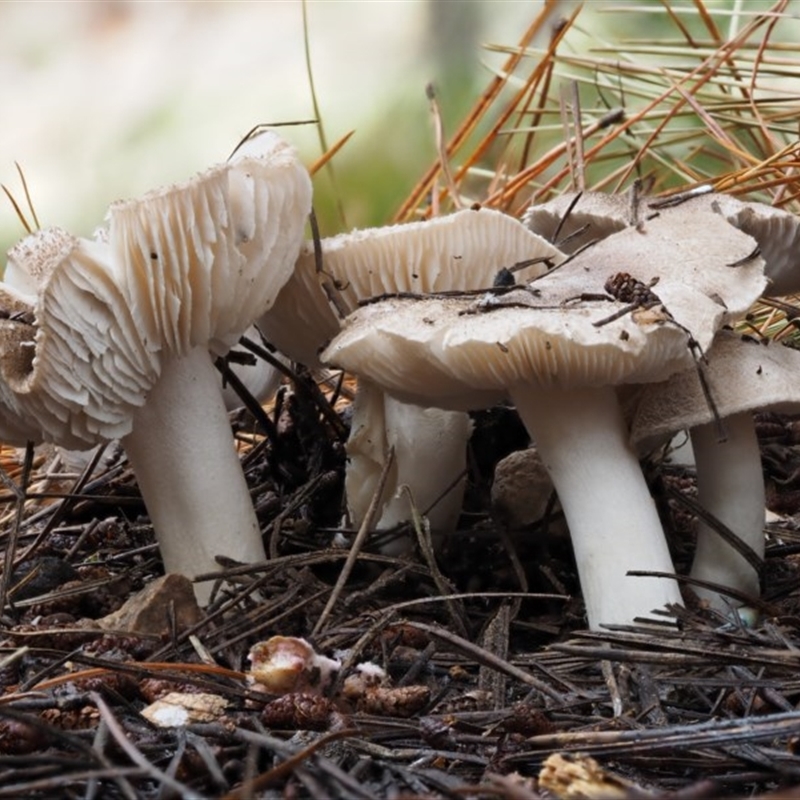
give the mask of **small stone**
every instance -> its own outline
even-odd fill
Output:
[[[190,693],[172,692],[143,709],[140,713],[151,723],[161,728],[180,727],[196,723],[206,723],[218,720],[224,713],[229,703],[223,697],[208,693]]]
[[[185,576],[174,574],[168,574],[151,582],[142,590],[128,599],[121,608],[97,621],[100,627],[107,630],[123,631],[140,635],[164,636],[170,633],[173,619],[179,631],[197,624],[202,618],[202,613],[196,601],[191,581]]]

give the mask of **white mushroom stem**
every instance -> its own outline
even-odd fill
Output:
[[[394,450],[394,460],[387,482],[375,530],[389,530],[411,519],[411,500],[402,487],[407,487],[419,513],[426,514],[436,543],[445,534],[454,531],[460,514],[465,486],[467,442],[472,428],[467,413],[416,406],[397,400],[362,378],[354,406],[351,435],[347,445],[348,459],[346,483],[349,510],[355,527],[361,524],[378,483],[390,450]],[[390,555],[401,555],[414,545],[415,536],[397,537],[381,547],[381,552]]]
[[[724,423],[727,440],[719,442],[715,424],[711,423],[692,428],[691,435],[697,471],[698,502],[760,556],[764,555],[765,492],[759,447],[751,412],[743,412],[726,417]],[[760,595],[758,575],[751,565],[706,523],[698,520],[696,553],[690,575],[695,578],[720,584],[756,597]],[[714,608],[723,611],[739,604],[712,591],[695,588],[696,593]]]
[[[221,569],[214,556],[220,554],[245,563],[264,561],[266,557],[251,499],[233,443],[229,421],[221,396],[218,375],[205,348],[195,348],[186,356],[164,361],[160,378],[149,394],[145,404],[134,413],[132,432],[122,440],[155,530],[166,571],[192,576]],[[196,584],[196,593],[201,603],[207,601],[211,590],[211,582]]]
[[[605,624],[629,624],[637,617],[660,618],[650,612],[682,602],[677,582],[669,579],[625,576],[630,569],[670,573],[674,570],[659,517],[636,456],[628,444],[628,432],[613,388],[551,389],[517,386],[510,393],[523,421],[534,440],[556,488],[568,524],[590,628],[597,631]]]
[[[434,546],[438,546],[443,536],[455,530],[461,510],[466,480],[466,464],[467,444],[470,433],[470,423],[467,413],[422,407],[401,402],[386,395],[385,400],[386,439],[395,452],[395,482],[377,525],[377,530],[390,529],[411,519],[411,501],[419,513],[426,515],[433,535]],[[381,547],[381,551],[390,555],[401,555],[417,538],[412,535],[409,540],[398,539]],[[403,490],[408,487],[411,496]]]

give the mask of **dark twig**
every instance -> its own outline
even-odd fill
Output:
[[[329,598],[312,631],[312,636],[317,635],[322,629],[335,604],[339,598],[357,560],[361,550],[371,532],[376,517],[377,517],[386,483],[394,461],[394,449],[390,447],[379,479],[369,505],[357,534],[353,541],[346,561],[342,568]]]
[[[4,566],[0,581],[0,615],[5,611],[6,600],[10,587],[14,569],[16,565],[16,551],[25,509],[26,494],[33,466],[34,451],[33,442],[27,442],[19,490],[16,502],[16,506],[13,526],[9,533],[4,556]]]

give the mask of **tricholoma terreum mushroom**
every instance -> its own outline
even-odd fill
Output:
[[[523,281],[542,274],[563,260],[559,251],[509,216],[492,210],[476,208],[421,222],[356,231],[321,240],[322,273],[318,269],[313,243],[307,244],[277,302],[258,322],[267,339],[290,358],[312,367],[319,365],[318,352],[338,331],[342,322],[328,300],[331,293],[343,314],[353,312],[361,302],[386,294],[481,290],[490,287],[502,268],[515,268],[515,279]],[[435,534],[454,530],[460,511],[463,493],[469,421],[465,413],[402,402],[386,395],[361,373],[347,450],[346,496],[352,523],[361,524],[391,447],[396,455],[382,498],[376,529],[387,530],[411,518],[408,496],[400,488],[406,485],[419,511],[425,513]],[[383,547],[384,552],[400,552],[409,546],[409,540],[401,538]]]
[[[628,429],[615,393],[617,385],[664,380],[674,373],[694,367],[696,350],[708,349],[718,328],[744,312],[764,289],[763,262],[753,254],[754,242],[715,213],[681,215],[680,224],[657,217],[615,233],[521,290],[480,300],[445,298],[414,300],[395,298],[363,307],[351,315],[344,328],[323,353],[323,361],[364,376],[403,401],[455,409],[481,408],[507,396],[514,402],[554,481],[570,530],[591,628],[629,621],[681,600],[677,584],[669,579],[626,576],[628,570],[674,572],[660,522],[636,455],[628,443]],[[727,265],[742,262],[735,271]]]
[[[752,413],[756,410],[796,412],[800,403],[800,352],[774,343],[768,346],[745,340],[730,331],[722,331],[708,352],[704,371],[705,389],[696,370],[688,370],[672,376],[665,382],[646,386],[636,395],[631,427],[632,440],[639,451],[646,452],[673,435],[678,430],[689,429],[697,468],[698,502],[715,518],[741,539],[760,560],[764,554],[765,491],[760,454]],[[755,568],[706,522],[697,520],[697,546],[690,577],[722,585],[756,599],[760,594],[759,577]],[[723,611],[742,603],[711,590],[698,587],[693,590],[713,608]],[[708,402],[708,393],[714,401],[714,408]],[[720,438],[719,422],[725,435]]]

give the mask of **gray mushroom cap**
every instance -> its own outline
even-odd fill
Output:
[[[528,289],[482,300],[431,299],[415,302],[389,300],[359,309],[322,355],[323,360],[369,378],[408,402],[440,404],[448,408],[475,408],[505,394],[507,387],[528,381],[541,386],[586,386],[657,381],[694,364],[688,343],[707,349],[719,328],[743,314],[761,293],[766,282],[760,257],[752,257],[753,241],[716,214],[683,214],[656,218],[613,234],[529,285]],[[609,280],[623,273],[643,286],[651,286],[660,303],[645,310],[605,293]]]
[[[586,191],[582,193],[567,192],[545,203],[531,204],[524,213],[522,221],[529,229],[556,245],[565,253],[572,254],[591,242],[602,239],[633,224],[632,215],[632,195],[630,191],[619,194]]]
[[[721,331],[707,354],[707,361],[702,368],[707,386],[721,419],[746,411],[770,410],[782,413],[796,413],[800,407],[800,352],[777,343],[763,344],[744,338],[731,331]],[[631,440],[637,449],[645,453],[679,431],[710,423],[715,420],[715,414],[708,402],[696,368],[672,376],[667,382],[647,385],[637,393],[631,421]]]
[[[621,319],[598,330],[592,323],[609,310],[609,305],[595,300],[570,309],[500,305],[476,313],[475,301],[450,298],[415,300],[394,298],[365,306],[349,317],[346,326],[322,354],[323,361],[366,377],[405,402],[466,411],[491,406],[508,396],[509,387],[527,382],[547,386],[591,385],[659,380],[693,363],[684,331],[661,320],[641,323]]]
[[[765,263],[765,271],[769,281],[764,293],[770,296],[780,296],[800,292],[800,220],[797,215],[762,203],[743,201],[729,195],[711,194],[690,200],[690,208],[696,208],[708,202],[712,209],[723,215],[730,223],[755,239]]]
[[[753,238],[765,263],[765,272],[769,281],[763,292],[772,297],[800,292],[800,220],[796,214],[763,203],[744,201],[730,195],[706,191],[699,187],[694,191],[688,191],[678,199],[638,196],[634,190],[618,194],[598,192],[566,193],[544,203],[530,205],[523,216],[523,223],[567,253],[573,253],[591,241],[604,238],[638,222],[643,218],[655,213],[668,217],[677,214],[679,219],[688,212],[702,215],[713,213],[721,215],[732,225]]]

